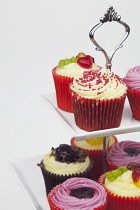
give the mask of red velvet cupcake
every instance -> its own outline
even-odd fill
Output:
[[[127,95],[131,109],[133,116],[136,120],[140,120],[140,107],[139,109],[140,105],[140,65],[138,66],[137,66],[133,68],[129,69],[124,80],[128,88],[127,93]]]
[[[67,112],[73,112],[73,107],[72,105],[70,92],[69,88],[70,82],[71,84],[75,76],[81,76],[85,70],[87,71],[93,69],[91,70],[96,70],[102,68],[100,67],[94,63],[94,59],[90,56],[86,56],[84,53],[80,53],[75,57],[73,57],[69,59],[60,60],[57,67],[55,67],[52,71],[52,73],[54,81],[56,93],[57,104],[60,109]],[[79,64],[81,64],[77,61],[80,59],[80,60],[84,58],[85,60],[85,57],[88,57],[90,61],[90,66],[81,67]]]
[[[88,139],[80,141],[79,141],[74,138],[71,139],[71,145],[75,147],[79,147],[83,150],[87,151],[89,155],[89,156],[94,162],[94,167],[92,173],[92,179],[97,180],[103,173],[103,137],[99,137],[101,138]],[[117,138],[114,136],[110,136],[109,147],[110,148],[117,142],[118,142]]]
[[[75,121],[77,126],[83,130],[88,131],[94,131],[99,130],[119,127],[121,122],[124,105],[125,100],[126,96],[126,86],[123,80],[113,73],[102,69],[103,70],[90,71],[86,71],[83,73],[83,77],[75,77],[75,78],[70,86],[73,104]]]

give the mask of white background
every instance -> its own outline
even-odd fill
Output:
[[[9,166],[8,161],[14,159],[19,159],[22,157],[34,156],[40,154],[44,154],[48,152],[52,146],[58,146],[60,143],[69,142],[71,135],[69,131],[44,102],[41,98],[41,95],[54,90],[54,86],[51,71],[53,67],[57,65],[58,61],[67,57],[69,58],[77,54],[82,51],[95,57],[95,61],[103,67],[105,63],[105,59],[102,53],[95,50],[95,47],[89,39],[89,32],[93,26],[99,22],[99,18],[103,16],[109,6],[113,5],[118,14],[121,15],[121,19],[129,25],[131,29],[130,35],[124,44],[124,47],[118,50],[113,59],[113,71],[123,77],[129,68],[140,64],[140,5],[138,0],[129,1],[125,0],[73,0],[69,1],[63,0],[5,0],[0,2],[0,210],[31,210],[32,208],[29,203],[23,192],[20,188]],[[114,23],[116,29],[105,30],[101,30],[98,36],[100,43],[104,43],[107,48],[111,41],[119,40],[118,36],[121,30],[124,32],[124,28]],[[119,140],[139,140],[140,133],[134,133],[132,134],[126,134],[122,136],[118,136]]]

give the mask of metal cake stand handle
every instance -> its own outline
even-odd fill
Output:
[[[106,61],[106,68],[111,70],[112,64],[112,59],[115,53],[119,48],[123,47],[122,43],[125,41],[128,36],[130,32],[130,28],[125,22],[121,21],[121,16],[117,14],[112,6],[110,6],[104,16],[100,18],[100,23],[99,23],[93,27],[89,33],[89,36],[91,40],[96,47],[97,52],[98,51],[102,51],[105,57]],[[97,29],[105,23],[108,22],[113,22],[111,21],[115,21],[124,26],[125,30],[125,33],[123,37],[115,47],[112,51],[111,55],[109,57],[108,55],[104,49],[97,43],[94,37],[94,34]]]
[[[100,23],[99,23],[92,28],[89,34],[89,36],[91,40],[96,47],[97,52],[98,51],[102,51],[105,57],[106,61],[106,68],[111,70],[112,64],[112,59],[115,53],[119,48],[123,47],[122,43],[125,41],[128,36],[130,32],[130,28],[125,22],[121,21],[121,16],[117,14],[112,6],[110,6],[104,16],[100,18]],[[108,55],[104,49],[97,43],[94,37],[94,34],[97,29],[105,23],[109,21],[110,22],[115,21],[125,27],[125,33],[123,37],[115,47],[112,51],[111,55],[109,57]],[[105,173],[107,170],[107,152],[109,145],[110,137],[108,136],[104,137],[103,138],[103,172]]]

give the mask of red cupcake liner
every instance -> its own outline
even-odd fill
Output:
[[[71,91],[73,107],[74,111],[74,116],[76,125],[83,130],[88,131],[93,131],[106,129],[119,127],[121,122],[124,105],[126,94],[125,94],[119,98],[115,99],[105,100],[99,100],[87,99],[83,97],[77,95],[75,92]]]
[[[71,112],[71,113],[73,112],[73,108],[72,104],[70,91],[69,88],[70,82],[71,84],[73,80],[74,79],[67,76],[63,76],[56,73],[56,71],[57,67],[55,67],[52,71],[52,73],[54,81],[56,93],[56,98],[58,107],[62,110],[67,112]]]
[[[52,189],[50,193],[49,193],[47,198],[48,200],[49,206],[50,204],[50,209],[53,210],[66,210],[61,208],[57,206],[56,206],[52,200],[52,198],[55,193],[61,184],[59,185],[58,185]],[[108,199],[107,199],[104,205],[101,206],[97,208],[93,208],[93,210],[106,210],[107,208]]]
[[[136,120],[140,120],[140,91],[132,90],[133,89],[128,89],[127,91],[127,95],[131,109],[133,115]]]
[[[107,193],[108,199],[108,201],[107,210],[139,210],[140,208],[140,196],[136,197],[129,197],[119,196],[112,193],[108,190],[105,188],[104,184],[106,175],[104,173],[99,179],[99,184],[101,184],[105,189]]]
[[[94,162],[94,166],[92,172],[92,177],[90,177],[94,180],[98,180],[98,179],[101,175],[102,173],[103,175],[103,150],[99,149],[93,150],[88,149],[84,149],[80,147],[82,151],[83,150],[86,150],[88,152],[89,156]],[[72,138],[70,142],[72,146],[77,147],[77,146],[74,142],[75,138]],[[113,136],[115,140],[114,144],[118,142],[117,138],[114,136]],[[113,145],[108,148],[110,149]]]
[[[108,171],[116,170],[119,166],[118,166],[113,163],[109,161],[107,161],[107,167]]]

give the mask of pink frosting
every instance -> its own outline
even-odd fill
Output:
[[[139,154],[136,156],[131,157],[125,152],[124,151],[125,148],[131,148],[136,149],[140,151],[140,144],[139,142],[131,141],[121,141],[123,142],[119,142],[113,145],[108,154],[107,153],[108,160],[118,166],[126,166],[131,162],[140,163],[140,154]]]
[[[79,209],[88,210],[93,210],[93,209],[105,204],[107,195],[104,189],[101,185],[94,181],[86,178],[74,177],[76,178],[71,178],[62,183],[55,193],[54,194],[52,198],[52,200],[57,206],[66,210],[81,210]],[[80,199],[72,196],[70,196],[70,191],[73,189],[77,188],[81,188],[82,187],[86,187],[93,188],[94,190],[94,197],[90,198],[84,198]]]
[[[138,66],[137,66],[128,70],[128,71],[125,78],[124,79],[125,82],[128,87],[134,90],[140,90],[140,65]]]

